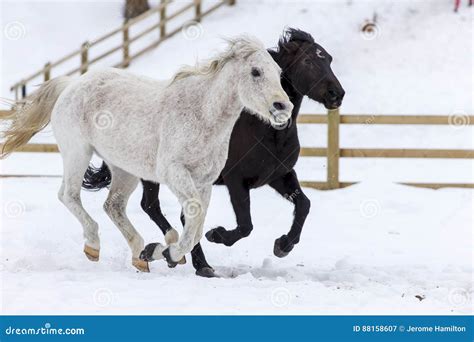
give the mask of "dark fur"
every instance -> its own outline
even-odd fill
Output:
[[[253,228],[250,212],[250,189],[260,187],[267,184],[295,205],[294,218],[290,231],[275,241],[274,254],[279,257],[285,257],[299,241],[302,228],[310,208],[310,202],[301,189],[294,167],[298,159],[300,149],[296,123],[303,97],[306,96],[325,105],[329,109],[336,108],[341,104],[344,94],[344,90],[330,68],[332,57],[320,46],[316,43],[311,35],[303,31],[295,29],[287,29],[280,40],[277,48],[269,52],[282,69],[282,85],[294,106],[290,124],[283,129],[275,129],[244,110],[234,128],[231,137],[227,162],[215,184],[226,185],[229,191],[237,222],[237,228],[230,230],[220,227],[215,228],[206,233],[206,238],[210,241],[230,246],[242,238],[248,236]],[[159,185],[142,179],[143,189],[142,207],[165,234],[171,227],[161,212],[158,199]],[[84,184],[87,189],[98,189],[106,186],[104,179],[111,178],[107,168],[104,164],[100,171],[88,170],[85,176]],[[198,274],[212,276],[211,268],[205,258],[200,243],[192,251],[193,264]],[[149,259],[154,249],[149,248],[147,253],[143,253],[142,258]],[[322,55],[324,59],[317,56],[317,51]]]

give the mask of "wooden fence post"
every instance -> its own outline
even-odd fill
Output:
[[[166,17],[166,5],[163,5],[168,1],[166,0],[161,0],[161,5],[163,6],[160,11],[160,39],[163,39],[166,35],[166,25],[165,21]]]
[[[328,136],[327,159],[327,181],[329,189],[335,189],[340,187],[339,178],[339,159],[340,155],[339,138],[339,134],[340,114],[338,109],[333,110],[328,110]]]
[[[201,0],[194,0],[195,4],[195,20],[198,22],[202,21],[201,20]]]
[[[123,58],[122,67],[126,68],[127,67],[129,66],[129,27],[125,25],[124,24],[123,33]]]
[[[88,43],[87,41],[83,43],[81,47],[81,62],[80,73],[83,74],[88,71],[88,57],[89,41]]]
[[[49,62],[45,64],[44,69],[44,81],[46,81],[50,80],[51,64],[50,62]]]
[[[26,95],[26,83],[22,83],[21,87],[21,91],[22,99],[26,97],[27,93]]]

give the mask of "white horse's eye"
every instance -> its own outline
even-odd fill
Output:
[[[251,73],[253,77],[257,77],[261,76],[261,71],[257,68],[252,68]]]
[[[322,51],[319,49],[317,49],[316,52],[317,57],[321,59],[325,59],[326,58],[323,54],[322,56]]]

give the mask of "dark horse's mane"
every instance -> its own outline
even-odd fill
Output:
[[[287,28],[279,39],[278,46],[272,49],[269,49],[269,51],[277,54],[285,50],[288,46],[290,44],[294,42],[305,42],[313,44],[315,43],[314,38],[308,33],[304,31],[294,28]]]

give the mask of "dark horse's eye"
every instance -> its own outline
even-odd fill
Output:
[[[251,73],[253,77],[257,77],[261,76],[261,74],[260,70],[259,70],[256,68],[252,68]]]

